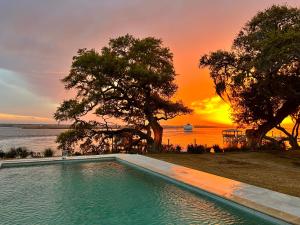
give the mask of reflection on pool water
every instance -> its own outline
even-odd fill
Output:
[[[190,192],[158,177],[114,161],[106,162],[92,162],[23,167],[0,169],[0,212],[1,224],[102,224],[106,225],[113,224],[182,224],[272,224],[272,223],[254,215],[236,209],[224,203],[216,202],[204,196]]]

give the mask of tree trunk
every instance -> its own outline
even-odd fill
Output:
[[[292,134],[287,131],[284,127],[281,127],[280,125],[275,128],[281,131],[287,136],[287,140],[288,140],[291,147],[291,148],[297,150],[295,149],[299,149],[299,145],[297,141],[297,136],[299,135],[295,134],[294,130],[295,132],[295,129],[293,129]],[[295,126],[297,127],[297,123]]]
[[[300,148],[300,147],[297,141],[297,138],[296,138],[292,136],[290,136],[289,139],[289,144],[290,144],[292,149],[295,150],[299,150]]]
[[[296,118],[295,124],[292,131],[292,135],[294,138],[295,144],[294,142],[295,146],[293,148],[298,150],[299,148],[300,150],[300,147],[298,143],[298,135],[300,123],[300,118]]]
[[[262,140],[261,136],[262,136],[258,131],[258,130],[251,129],[247,129],[245,135],[246,133],[247,144],[249,148],[253,149],[257,149],[259,147]]]
[[[250,129],[246,130],[246,134],[247,142],[248,147],[252,149],[257,149],[261,146],[262,142],[268,131],[272,129],[272,128],[264,129]]]
[[[160,152],[162,149],[162,144],[163,128],[157,121],[155,118],[151,118],[151,120],[149,120],[149,124],[151,128],[153,131],[154,137],[154,141],[151,147],[150,146],[150,151],[153,152]]]
[[[251,129],[253,130],[248,131],[248,136],[246,132],[246,135],[248,140],[248,144],[250,148],[257,148],[262,145],[262,141],[263,139],[270,130],[274,128],[279,124],[288,116],[292,114],[299,105],[299,100],[297,99],[295,100],[291,99],[282,106],[277,112],[276,116],[272,117],[266,122],[260,125],[257,130]]]

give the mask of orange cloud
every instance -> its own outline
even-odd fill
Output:
[[[196,114],[200,116],[203,120],[207,120],[208,121],[222,124],[231,125],[233,124],[232,120],[230,116],[231,109],[229,105],[222,100],[219,96],[213,96],[215,97],[208,98],[201,100],[195,101],[191,103],[191,106],[195,113]]]
[[[50,119],[49,118],[43,117],[32,116],[22,115],[10,114],[0,113],[0,122],[5,123],[49,123],[54,121]]]
[[[232,110],[229,104],[225,102],[218,96],[213,96],[215,97],[208,98],[201,100],[195,101],[191,103],[191,107],[197,115],[201,117],[201,119],[211,122],[214,122],[222,124],[230,125],[234,124],[231,118],[231,110]],[[286,117],[282,122],[283,125],[289,125],[293,124],[291,117]]]

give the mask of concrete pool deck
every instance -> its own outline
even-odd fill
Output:
[[[39,164],[50,164],[64,162],[80,161],[103,160],[115,159],[118,161],[122,161],[153,172],[187,185],[200,190],[214,195],[254,210],[271,216],[293,224],[300,224],[300,198],[280,193],[266,189],[218,176],[181,166],[152,158],[141,155],[125,154],[106,154],[108,155],[79,156],[67,157],[64,161],[61,157],[29,159],[6,160],[0,161],[0,168]]]

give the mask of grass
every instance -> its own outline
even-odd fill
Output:
[[[170,153],[148,154],[147,156],[173,163],[198,170],[225,177],[246,183],[258,186],[280,192],[295,196],[300,197],[300,151],[289,151],[283,152],[266,151],[262,152],[233,152],[214,154],[206,154]]]

